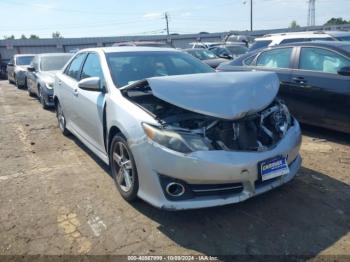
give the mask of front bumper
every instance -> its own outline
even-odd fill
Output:
[[[49,89],[45,87],[43,88],[43,92],[42,94],[44,99],[47,106],[52,107],[54,106],[54,102],[53,97],[54,92],[53,89]]]
[[[291,180],[296,174],[301,165],[301,158],[299,154],[299,150],[301,142],[301,131],[298,123],[294,120],[294,125],[290,128],[283,139],[273,148],[267,151],[261,152],[242,152],[244,151],[231,152],[219,150],[215,151],[200,151],[189,154],[178,153],[148,141],[146,142],[131,145],[138,171],[139,177],[139,189],[138,196],[156,207],[172,210],[202,208],[230,204],[240,202],[259,194],[266,192]],[[215,195],[194,197],[190,199],[175,201],[170,200],[165,197],[164,192],[159,179],[159,175],[164,175],[170,178],[183,181],[188,184],[203,185],[227,184],[238,183],[243,186],[242,190],[238,193],[234,193],[229,195]],[[286,157],[290,169],[290,173],[281,177],[263,183],[259,183],[258,162],[274,157],[280,155]]]

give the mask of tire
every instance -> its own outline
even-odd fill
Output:
[[[15,87],[16,85],[17,89],[21,89],[23,87],[19,85],[18,82],[17,78],[15,76]]]
[[[58,121],[58,126],[64,136],[68,136],[70,133],[68,129],[66,127],[66,123],[62,108],[59,102],[57,102],[56,112],[56,116]]]
[[[27,91],[28,89],[28,94],[30,97],[34,97],[35,95],[35,94],[31,92],[30,88],[28,87]]]
[[[25,82],[24,83],[23,88],[26,89],[28,88],[27,83],[27,78],[25,78]]]
[[[139,184],[137,171],[134,159],[131,151],[125,138],[120,134],[116,134],[113,138],[111,143],[109,157],[110,161],[111,173],[114,180],[117,188],[121,195],[126,201],[131,202],[137,200],[137,193],[139,188]]]
[[[48,107],[46,103],[42,92],[42,88],[39,87],[38,90],[38,97],[43,109],[47,109]]]

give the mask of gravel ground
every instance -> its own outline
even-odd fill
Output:
[[[350,255],[350,137],[342,134],[303,126],[304,132],[302,150],[303,166],[295,179],[288,184],[273,191],[239,204],[222,207],[190,211],[172,212],[158,210],[141,201],[131,205],[122,199],[116,189],[107,167],[74,137],[64,137],[58,129],[54,112],[42,109],[35,98],[29,97],[26,91],[17,89],[6,81],[0,81],[0,255],[44,254],[150,254],[205,254],[226,255],[249,254],[289,254],[315,256],[319,254]]]

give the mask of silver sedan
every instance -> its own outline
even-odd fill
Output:
[[[299,154],[301,135],[299,124],[290,114],[284,103],[276,98],[279,87],[279,81],[275,73],[265,72],[249,72],[219,73],[188,54],[172,49],[141,47],[112,47],[87,49],[78,52],[55,78],[54,98],[59,126],[64,135],[72,133],[107,164],[111,166],[111,172],[117,187],[123,197],[128,201],[140,198],[159,208],[174,210],[199,208],[237,203],[272,189],[289,181],[295,176],[301,164],[301,158]]]

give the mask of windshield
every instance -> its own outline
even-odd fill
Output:
[[[335,37],[340,41],[350,41],[350,35],[349,36],[345,36]]]
[[[188,54],[180,52],[116,52],[114,53],[107,53],[106,55],[111,74],[114,82],[116,86],[121,87],[142,79],[159,76],[190,74],[214,72],[212,68],[196,59]]]
[[[248,50],[249,49],[243,46],[226,46],[226,47],[232,54],[236,55],[240,55],[246,53]]]
[[[208,50],[204,49],[202,50],[189,50],[188,53],[189,53],[195,57],[201,60],[203,60],[214,59],[218,57],[212,52]]]
[[[257,41],[253,43],[251,47],[250,46],[249,51],[252,51],[258,49],[267,47],[272,41],[270,40],[260,40],[262,41]]]
[[[71,55],[64,55],[60,56],[54,55],[56,56],[43,56],[41,59],[40,63],[40,67],[41,71],[49,71],[60,70],[67,62],[71,57]]]
[[[16,65],[30,65],[31,62],[34,56],[19,56],[21,57],[16,57]]]

